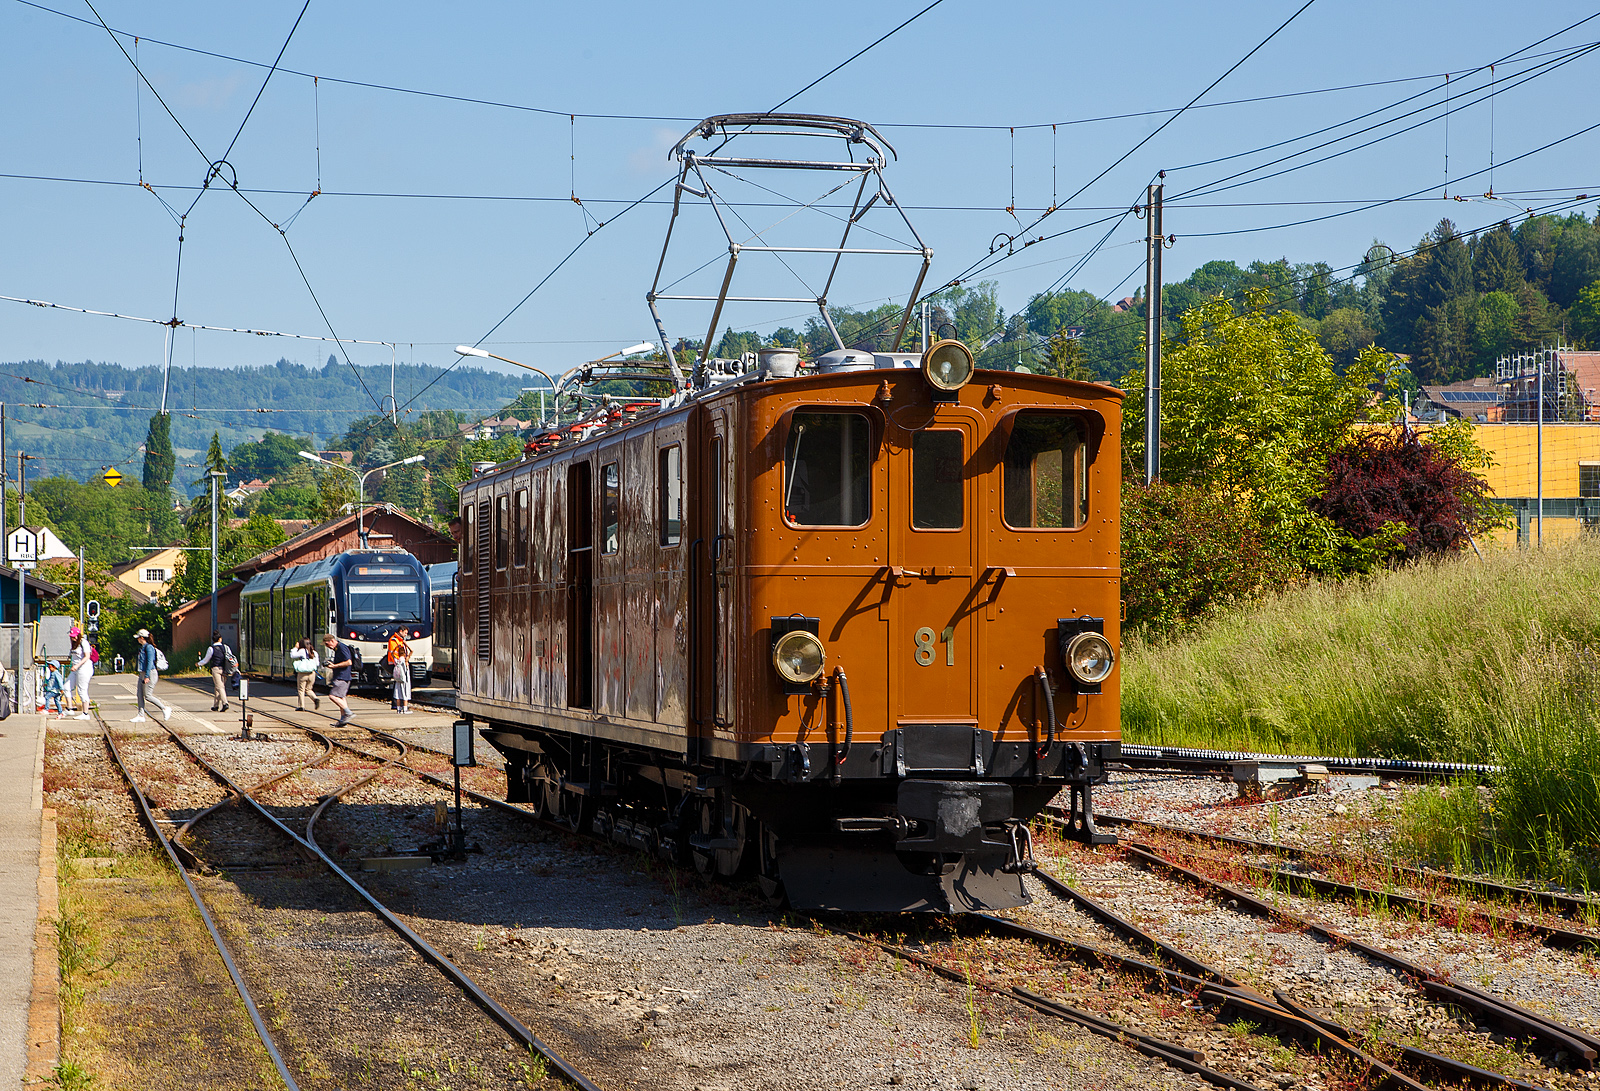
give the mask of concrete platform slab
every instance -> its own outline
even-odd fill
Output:
[[[45,721],[41,715],[17,713],[0,723],[0,1088],[21,1088],[28,1061],[28,1024],[33,993],[35,936],[39,915],[40,846],[43,796],[42,779]]]

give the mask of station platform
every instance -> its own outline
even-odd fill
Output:
[[[43,769],[46,722],[42,715],[17,713],[0,723],[0,1090],[37,1086],[49,1079],[59,1052],[58,984],[55,945],[56,890],[54,820],[43,808]]]

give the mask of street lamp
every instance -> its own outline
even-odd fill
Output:
[[[361,549],[367,548],[367,535],[363,523],[364,501],[364,487],[366,478],[372,474],[395,467],[424,461],[424,456],[419,454],[362,472],[341,462],[325,459],[314,453],[300,450],[299,456],[322,465],[347,470],[358,477],[358,538]]]
[[[556,393],[557,385],[551,377],[541,369],[469,345],[457,345],[455,351],[461,355],[482,358],[491,358],[529,370],[541,375],[551,387],[552,394]],[[657,346],[652,342],[643,342],[589,362],[590,366],[618,356],[627,356],[641,352],[655,350]],[[559,422],[559,403],[556,409]]]

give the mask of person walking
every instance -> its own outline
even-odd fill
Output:
[[[303,638],[289,653],[296,681],[297,709],[304,711],[306,698],[310,698],[314,710],[320,709],[320,700],[312,690],[319,664],[319,658],[311,638]]]
[[[69,700],[75,701],[77,710],[76,719],[89,720],[89,679],[93,675],[97,652],[76,625],[69,630],[70,647],[67,686]]]
[[[62,701],[64,682],[58,661],[53,659],[47,662],[43,683],[44,706],[42,711],[47,715],[53,705],[59,719],[67,718]]]
[[[136,668],[138,677],[136,694],[137,710],[129,722],[142,722],[146,721],[145,710],[147,701],[159,707],[165,720],[171,721],[173,706],[155,696],[154,692],[159,679],[159,671],[167,666],[165,655],[153,644],[150,632],[146,629],[140,629],[135,634],[138,645]]]
[[[393,704],[401,714],[412,714],[409,706],[411,698],[410,658],[411,650],[403,638],[391,650],[392,662],[392,696]]]
[[[344,726],[352,717],[346,698],[350,688],[355,657],[351,648],[341,642],[332,633],[324,636],[324,644],[330,654],[330,699],[342,712],[334,726]]]
[[[237,660],[231,648],[221,638],[220,631],[213,631],[213,641],[198,662],[201,667],[209,667],[213,682],[214,695],[212,711],[229,711],[227,684],[231,677],[238,672]]]

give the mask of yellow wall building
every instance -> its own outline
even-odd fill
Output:
[[[1532,543],[1540,538],[1537,498],[1542,467],[1544,506],[1543,541],[1559,541],[1577,535],[1587,526],[1600,530],[1600,424],[1546,423],[1542,430],[1542,459],[1539,427],[1530,423],[1474,425],[1477,443],[1494,458],[1495,465],[1483,473],[1496,499],[1512,508],[1517,516],[1516,528],[1497,533],[1490,541],[1501,546]]]

